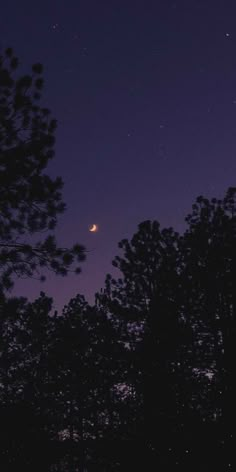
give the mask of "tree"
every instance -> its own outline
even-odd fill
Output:
[[[189,285],[188,292],[193,299],[193,307],[195,307],[195,313],[191,310],[195,325],[198,325],[199,340],[201,338],[201,351],[199,356],[200,362],[199,368],[207,369],[211,372],[212,380],[208,390],[214,390],[215,394],[211,401],[214,406],[217,420],[221,425],[225,443],[230,444],[234,435],[236,415],[235,404],[235,368],[236,304],[236,248],[236,188],[229,188],[222,200],[213,199],[209,200],[200,196],[193,206],[193,212],[187,217],[188,229],[183,238],[186,266],[186,271],[192,275],[192,281]]]
[[[117,374],[118,368],[117,357],[113,355],[118,346],[115,332],[105,313],[97,307],[90,307],[82,295],[77,295],[63,310],[62,316],[58,320],[57,329],[54,334],[55,346],[53,357],[57,359],[56,376],[55,400],[54,407],[59,412],[60,428],[67,440],[69,447],[77,447],[77,457],[81,466],[84,462],[86,453],[93,456],[90,462],[96,463],[96,470],[100,470],[98,467],[100,444],[113,439],[116,429],[115,424],[117,420],[117,406],[113,400],[114,392],[114,385],[117,381]],[[97,459],[93,458],[96,450]],[[104,456],[99,460],[106,461]]]
[[[150,448],[147,456],[157,452],[158,444],[165,436],[167,443],[171,441],[171,433],[177,422],[181,404],[179,383],[183,366],[179,367],[181,356],[181,331],[179,285],[179,253],[178,249],[179,236],[171,228],[161,230],[158,222],[147,221],[140,224],[136,233],[130,241],[124,240],[118,245],[123,250],[123,254],[114,258],[113,265],[119,269],[121,273],[120,279],[116,280],[108,276],[106,280],[106,287],[104,292],[98,296],[99,302],[107,305],[111,317],[117,325],[122,326],[123,339],[127,344],[126,356],[127,362],[125,383],[132,388],[134,410],[130,412],[130,418],[136,418],[136,427],[132,428],[137,440],[143,440],[143,447]]]
[[[55,430],[57,426],[54,416],[53,407],[53,391],[55,391],[54,367],[50,353],[54,342],[53,333],[53,327],[56,321],[55,316],[50,316],[52,301],[43,294],[33,304],[22,298],[12,298],[1,302],[0,323],[1,342],[0,351],[0,410],[1,418],[0,437],[1,441],[0,456],[1,465],[8,470],[15,470],[16,464],[26,470],[38,470],[35,466],[45,469],[47,460],[46,450],[50,451],[49,445],[51,440],[55,438]],[[39,454],[42,446],[45,451],[45,455]]]
[[[233,393],[233,371],[235,346],[234,309],[234,237],[234,192],[231,188],[222,202],[209,202],[201,197],[193,207],[193,214],[186,218],[190,228],[181,237],[171,229],[160,230],[158,222],[144,222],[140,224],[137,232],[130,241],[124,239],[119,245],[124,254],[115,258],[113,265],[120,270],[119,280],[107,275],[105,290],[97,296],[99,302],[105,306],[111,319],[121,332],[121,338],[127,345],[126,358],[127,362],[124,379],[127,386],[132,385],[133,400],[125,414],[134,420],[136,445],[142,439],[142,450],[147,462],[155,457],[156,465],[173,464],[191,465],[196,471],[206,461],[212,464],[212,452],[226,434],[218,430],[219,422],[215,421],[221,408],[225,425],[230,419],[231,427],[229,431],[233,435],[234,414]],[[222,450],[218,448],[215,462],[224,461]]]
[[[63,184],[60,177],[53,179],[44,172],[49,162],[54,156],[55,131],[57,125],[56,120],[51,118],[50,110],[39,105],[44,82],[42,75],[43,69],[40,64],[33,64],[31,74],[21,76],[17,75],[19,61],[14,55],[12,49],[7,49],[0,59],[0,290],[12,288],[14,276],[23,277],[31,277],[35,274],[44,279],[40,270],[46,268],[53,271],[57,274],[66,275],[70,269],[79,274],[81,268],[76,265],[85,259],[85,248],[79,244],[75,244],[71,249],[59,247],[56,242],[54,232],[58,217],[65,209],[61,192]],[[45,238],[36,241],[36,234],[46,232]]]

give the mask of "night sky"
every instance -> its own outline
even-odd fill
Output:
[[[10,0],[1,4],[0,27],[0,48],[12,47],[22,63],[22,73],[29,71],[32,63],[41,62],[45,68],[45,85],[43,102],[58,120],[56,155],[49,168],[51,176],[61,175],[64,181],[64,198],[69,209],[61,218],[57,230],[58,241],[64,245],[71,245],[76,241],[85,245],[88,251],[87,261],[82,264],[82,275],[62,278],[51,275],[45,285],[33,280],[17,282],[14,293],[35,298],[41,290],[54,297],[56,306],[62,306],[78,293],[82,293],[93,302],[93,294],[103,286],[106,273],[111,271],[111,261],[118,252],[117,243],[124,237],[131,238],[139,223],[147,219],[158,219],[162,226],[172,226],[179,231],[184,230],[184,219],[197,195],[222,197],[227,187],[236,185],[236,1],[180,0],[136,0],[65,0]],[[94,223],[99,224],[99,233],[89,233],[88,226]]]

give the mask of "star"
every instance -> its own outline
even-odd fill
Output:
[[[54,23],[52,26],[53,31],[55,32],[57,29],[58,31],[59,25],[58,23]]]

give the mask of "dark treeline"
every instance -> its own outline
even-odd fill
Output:
[[[33,304],[24,299],[2,297],[0,318],[1,340],[0,352],[1,460],[5,470],[21,470],[60,471],[84,471],[177,470],[229,470],[234,468],[235,408],[234,364],[235,360],[235,319],[236,301],[235,282],[236,260],[236,189],[229,188],[223,201],[198,197],[187,220],[187,229],[181,236],[171,228],[162,230],[157,222],[148,221],[141,223],[131,241],[123,240],[119,245],[121,254],[112,262],[120,271],[120,278],[116,280],[107,275],[105,289],[96,295],[96,306],[90,306],[79,294],[60,314],[52,312],[52,300],[43,294]]]

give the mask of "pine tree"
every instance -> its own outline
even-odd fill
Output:
[[[0,290],[12,288],[14,277],[30,277],[34,275],[45,278],[40,271],[44,268],[52,270],[57,274],[66,275],[70,268],[77,272],[81,271],[77,264],[85,259],[85,252],[83,246],[76,244],[70,249],[57,246],[54,234],[58,216],[65,210],[61,192],[63,184],[61,178],[51,178],[45,171],[49,162],[54,156],[55,131],[57,125],[56,120],[51,118],[50,110],[39,105],[44,83],[42,73],[44,68],[39,64],[33,64],[31,73],[27,75],[18,75],[19,61],[9,47],[0,58]],[[37,241],[36,235],[46,231],[46,237]]]

